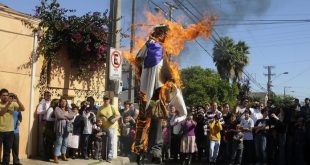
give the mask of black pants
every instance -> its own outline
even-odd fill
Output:
[[[180,152],[180,148],[181,136],[176,134],[172,134],[171,139],[171,155],[173,158],[177,160],[178,156],[178,155]]]
[[[56,135],[54,131],[54,121],[46,121],[45,129],[43,135],[43,139],[45,159],[48,160],[51,158],[53,158],[54,154],[54,143],[56,139]]]
[[[253,158],[254,156],[254,141],[252,140],[245,140],[243,141],[244,147],[243,157],[242,164],[248,165],[246,164],[252,164],[254,160]]]
[[[106,134],[106,136],[103,136],[102,143],[102,151],[101,152],[102,156],[101,156],[103,160],[108,160],[108,149],[109,145],[108,140],[109,142],[109,138]]]
[[[19,154],[19,133],[14,133],[14,138],[12,147],[13,163],[14,164],[18,164],[20,163]]]
[[[132,145],[131,138],[130,136],[120,136],[120,141],[121,153],[126,155],[130,153],[131,149],[131,143]]]
[[[2,165],[9,165],[10,159],[10,153],[12,148],[14,137],[14,133],[13,131],[11,132],[0,132],[0,143],[4,144],[3,145],[3,152]]]

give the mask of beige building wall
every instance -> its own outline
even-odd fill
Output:
[[[0,70],[0,88],[5,88],[12,92],[17,94],[24,105],[26,109],[22,114],[23,116],[23,120],[20,127],[20,158],[26,158],[30,156],[36,156],[38,153],[38,148],[37,144],[38,140],[38,120],[35,111],[37,103],[38,104],[40,96],[39,88],[37,86],[39,83],[43,59],[39,59],[36,63],[35,78],[35,93],[33,98],[31,98],[31,65],[30,61],[34,44],[34,39],[32,30],[23,25],[21,20],[25,19],[36,24],[39,22],[25,14],[17,12],[0,4],[0,57],[1,61]],[[96,104],[102,104],[102,95],[107,93],[103,90],[105,89],[105,72],[100,72],[89,79],[77,79],[73,76],[75,72],[72,68],[70,63],[67,58],[66,53],[67,53],[65,48],[58,52],[61,58],[58,66],[52,65],[51,70],[52,70],[49,74],[50,80],[47,85],[47,89],[51,91],[54,99],[64,95],[67,96],[74,103],[78,104],[88,96],[94,96],[97,101]],[[30,101],[34,100],[34,106],[30,109]],[[28,140],[31,135],[31,141],[28,144]],[[30,153],[27,152],[30,146]]]
[[[29,121],[30,117],[34,113],[31,113],[30,106],[31,67],[27,67],[23,69],[21,67],[29,62],[32,53],[33,47],[33,43],[34,39],[32,30],[23,25],[21,20],[26,19],[36,24],[38,20],[34,20],[30,17],[21,13],[16,12],[4,7],[5,6],[1,6],[0,15],[0,57],[1,61],[0,70],[0,88],[7,88],[11,92],[16,93],[24,105],[26,109],[22,114],[23,116],[23,120],[20,127],[20,158],[27,158],[28,141],[29,133],[33,131]],[[39,77],[40,66],[41,62],[39,60],[38,62],[36,74],[36,81]],[[35,98],[39,97],[38,93],[36,93]],[[37,104],[37,100],[39,99],[35,99],[35,103]]]

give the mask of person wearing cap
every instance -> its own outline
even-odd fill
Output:
[[[103,99],[103,104],[99,109],[97,113],[97,118],[101,120],[102,120],[102,127],[105,132],[107,132],[107,145],[106,147],[108,155],[106,155],[104,156],[107,161],[109,162],[113,159],[114,149],[116,144],[114,138],[116,137],[116,133],[118,126],[117,122],[121,117],[118,108],[116,108],[110,104],[110,99],[108,96],[104,96]]]

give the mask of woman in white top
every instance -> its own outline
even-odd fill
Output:
[[[58,105],[59,99],[53,99],[50,104],[50,105],[47,110],[44,111],[40,114],[43,114],[45,117],[46,122],[45,123],[45,128],[43,133],[44,141],[43,140],[44,146],[44,151],[45,160],[49,161],[49,159],[53,157],[53,145],[55,141],[55,133],[54,128],[55,118],[54,111]]]

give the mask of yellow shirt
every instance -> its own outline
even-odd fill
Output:
[[[108,121],[109,118],[114,115],[115,116],[120,116],[119,110],[111,105],[107,106],[101,106],[98,111],[97,114],[97,118],[102,120],[102,128],[104,129],[113,128],[117,128],[118,126],[117,122],[116,122],[113,124]]]
[[[209,127],[210,129],[209,140],[216,141],[217,141],[221,140],[221,136],[220,131],[222,130],[222,126],[220,122],[219,121],[215,121],[216,120],[212,121],[212,122]]]
[[[19,107],[19,106],[16,102],[12,102],[8,109],[8,111],[2,116],[0,116],[0,132],[9,132],[14,131],[14,111],[18,111]],[[7,105],[5,104],[0,103],[0,109],[4,108]]]

